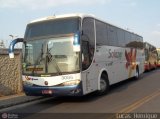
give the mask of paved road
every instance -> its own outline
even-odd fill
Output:
[[[90,118],[97,116],[97,118],[107,116],[102,114],[108,113],[128,113],[133,112],[148,113],[160,113],[160,69],[159,69],[149,72],[145,73],[141,76],[140,80],[136,80],[130,79],[112,86],[110,91],[109,94],[102,96],[95,96],[95,94],[91,94],[80,98],[81,97],[65,97],[50,99],[46,101],[36,104],[21,107],[14,109],[8,109],[7,112],[14,113],[27,113],[28,117],[33,116],[32,114],[37,112],[39,116],[41,112],[42,113],[46,115],[50,113],[61,113],[61,116],[63,115],[62,113],[93,113],[97,114],[100,113],[102,115],[92,115]],[[84,116],[85,115],[81,114],[80,116]]]

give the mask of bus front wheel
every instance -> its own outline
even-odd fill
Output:
[[[98,91],[98,95],[102,95],[106,94],[109,90],[109,83],[107,75],[103,74],[102,75],[100,81],[100,90]]]

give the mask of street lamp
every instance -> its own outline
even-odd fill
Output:
[[[13,40],[19,36],[17,35],[10,34],[9,36],[13,39],[11,40]],[[18,48],[18,45],[17,46]]]
[[[13,39],[12,40],[17,37],[18,37],[18,35],[14,35],[10,34],[9,36]]]

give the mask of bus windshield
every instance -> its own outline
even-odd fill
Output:
[[[53,75],[60,75],[66,73],[80,72],[79,59],[80,52],[79,50],[75,50],[73,41],[74,39],[74,34],[78,32],[79,30],[80,19],[81,18],[77,17],[70,18],[56,19],[50,20],[34,23],[29,24],[27,27],[25,37],[25,42],[23,46],[23,73],[27,75],[40,75],[44,74],[44,75],[48,74]]]
[[[24,56],[23,63],[23,73],[28,74],[36,75],[43,74],[48,74],[59,75],[65,73],[70,73],[77,72],[80,70],[79,65],[79,53],[78,51],[74,51],[73,41],[73,37],[60,37],[62,38],[57,38],[41,39],[37,40],[29,41],[24,44],[24,53],[25,51],[23,58]]]

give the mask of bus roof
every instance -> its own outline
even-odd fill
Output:
[[[79,13],[74,13],[76,14],[69,14],[59,15],[55,15],[42,18],[34,20],[29,23],[33,23],[40,22],[42,21],[55,19],[60,18],[74,17],[82,17],[80,18],[89,17],[94,17],[94,15],[89,14],[91,15]]]
[[[76,17],[84,18],[87,17],[91,17],[97,20],[101,21],[110,25],[118,28],[126,31],[141,37],[143,38],[143,37],[137,34],[126,29],[120,27],[116,25],[114,25],[111,23],[107,21],[102,20],[99,18],[95,17],[95,15],[91,14],[76,13],[72,13],[74,14],[69,14],[59,15],[55,15],[42,18],[34,20],[29,23],[30,24],[34,23],[39,22],[50,20],[56,19],[59,18]]]

